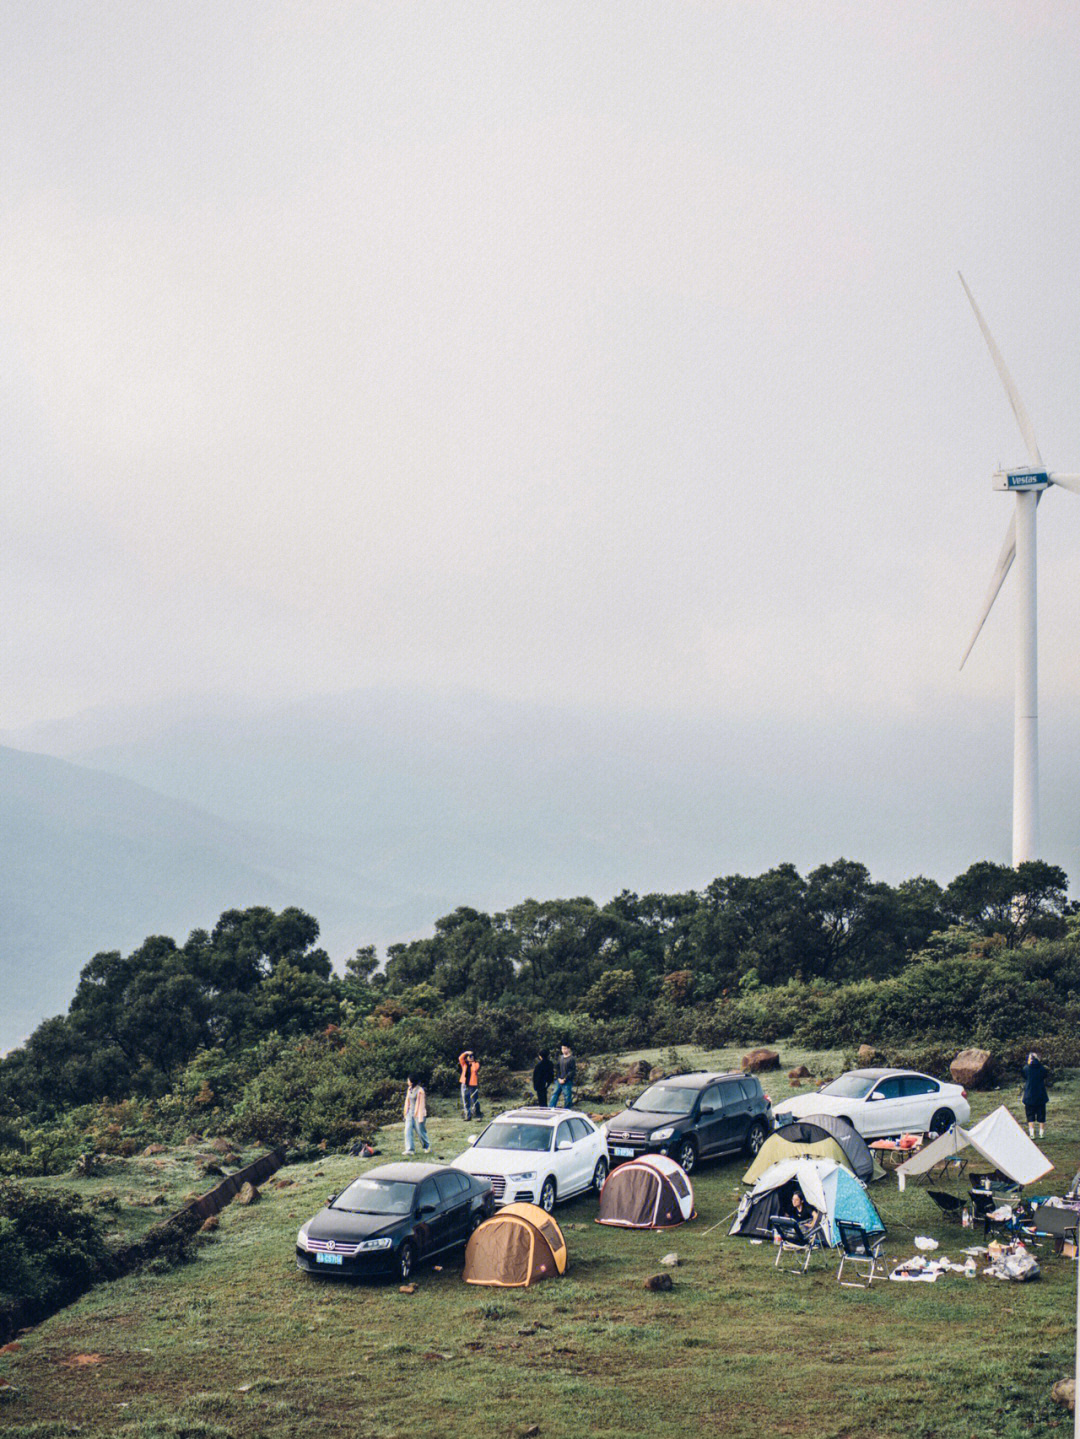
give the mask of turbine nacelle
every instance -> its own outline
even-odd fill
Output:
[[[1048,488],[1053,482],[1049,473],[1042,469],[1026,468],[997,470],[993,477],[993,489],[1001,491],[1035,491],[1040,492]]]

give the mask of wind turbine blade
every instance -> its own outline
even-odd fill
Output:
[[[1059,474],[1055,473],[1049,476],[1052,484],[1061,486],[1075,493],[1080,494],[1080,475]]]
[[[1035,468],[1042,469],[1043,464],[1032,425],[1016,387],[973,296],[962,275],[958,272],[962,284],[970,302],[1008,396],[1027,448],[1030,461]]]
[[[981,611],[975,628],[960,664],[962,670],[1013,562],[1016,548],[1016,521],[1014,515],[1010,522],[1002,549]]]

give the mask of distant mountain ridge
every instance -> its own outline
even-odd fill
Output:
[[[21,1040],[42,1018],[67,1009],[80,970],[96,951],[135,948],[148,933],[166,933],[183,940],[192,928],[211,925],[224,909],[258,903],[298,903],[315,911],[334,897],[333,885],[315,885],[285,848],[254,828],[230,824],[192,804],[160,795],[129,780],[80,767],[58,758],[0,747],[0,1051]]]
[[[935,715],[936,729],[909,715],[887,721],[853,714],[814,730],[776,715],[755,721],[561,709],[476,695],[362,691],[273,704],[209,697],[124,711],[104,711],[0,736],[18,747],[0,752],[0,811],[4,862],[0,882],[0,1048],[44,1016],[67,1008],[79,970],[98,949],[131,949],[152,932],[184,937],[231,907],[298,904],[319,919],[326,948],[339,967],[358,945],[412,939],[460,904],[496,911],[526,899],[588,895],[602,903],[623,889],[672,892],[703,887],[720,873],[756,873],[787,860],[805,869],[845,854],[890,883],[925,872],[945,883],[978,858],[1007,859],[1011,727],[1007,711]],[[1045,857],[1080,882],[1080,775],[1076,723],[1045,740]]]

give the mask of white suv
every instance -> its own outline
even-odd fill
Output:
[[[608,1174],[609,1158],[605,1134],[585,1115],[577,1111],[545,1107],[526,1107],[506,1112],[493,1119],[479,1136],[471,1137],[471,1147],[452,1161],[452,1166],[491,1182],[496,1205],[518,1202],[535,1203],[550,1213],[556,1202],[592,1188],[598,1192]]]
[[[965,1090],[959,1085],[907,1070],[872,1068],[847,1072],[815,1093],[807,1093],[781,1101],[777,1104],[776,1125],[780,1129],[789,1119],[799,1119],[822,1113],[847,1119],[864,1138],[894,1136],[909,1131],[943,1133],[955,1122],[965,1126],[970,1118],[970,1109]]]

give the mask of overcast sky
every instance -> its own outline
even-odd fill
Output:
[[[1050,467],[1080,471],[1080,13],[1074,3],[868,4],[550,3],[7,3],[2,7],[2,229],[0,235],[3,646],[0,727],[199,690],[278,698],[380,685],[479,689],[503,698],[787,719],[795,727],[925,714],[929,746],[937,717],[1000,704],[1012,694],[1013,586],[1006,587],[964,672],[957,671],[1013,505],[989,485],[996,464],[1024,462],[1025,449],[956,274],[962,269],[1013,372]],[[1042,727],[1058,737],[1080,710],[1080,498],[1058,490],[1038,510]]]

